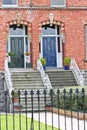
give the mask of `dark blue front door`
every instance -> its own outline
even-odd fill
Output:
[[[47,65],[45,66],[50,67],[56,67],[56,37],[43,37],[43,57],[47,59]]]

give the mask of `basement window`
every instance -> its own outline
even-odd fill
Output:
[[[2,5],[5,6],[17,6],[18,4],[18,0],[2,0]]]
[[[65,7],[66,5],[66,0],[51,0],[51,6],[54,7]]]

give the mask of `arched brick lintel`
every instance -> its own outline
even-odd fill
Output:
[[[24,20],[22,20],[21,19],[20,24],[25,25],[29,26],[28,27],[28,34],[31,34],[32,30],[31,32],[32,28],[32,27],[31,23]],[[10,25],[17,24],[17,21],[15,20],[11,21],[10,21],[6,23],[6,31],[8,35],[9,27]]]
[[[63,22],[54,20],[53,23],[53,24],[58,25],[61,27],[61,33],[63,33],[64,35],[65,31],[65,24]],[[39,23],[39,34],[41,34],[43,24],[44,25],[50,24],[50,21],[48,20],[46,21],[42,21],[44,22]]]

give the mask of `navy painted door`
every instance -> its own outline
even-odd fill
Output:
[[[56,67],[56,37],[43,37],[43,57],[47,59],[47,65],[45,66],[50,67]]]

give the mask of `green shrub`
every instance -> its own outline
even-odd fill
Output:
[[[70,65],[71,61],[72,60],[68,57],[65,57],[64,60],[64,65]]]
[[[69,110],[83,112],[83,111],[87,112],[87,96],[86,94],[84,98],[80,92],[77,97],[76,93],[73,93],[71,97],[69,93],[70,92],[67,92],[65,98],[63,93],[60,93],[59,98],[58,95],[56,94],[54,94],[52,102],[53,103],[53,107],[64,109]],[[58,100],[59,99],[59,102]]]
[[[46,58],[40,58],[40,60],[43,66],[47,65],[46,64]]]
[[[8,52],[8,55],[12,57],[13,55],[14,57],[14,52]]]

